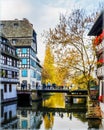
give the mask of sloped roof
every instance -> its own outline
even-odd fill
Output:
[[[11,44],[10,42],[1,31],[0,33],[0,37],[1,37],[7,40],[8,41],[4,44],[6,44],[12,48],[14,48]]]
[[[88,34],[90,36],[97,36],[101,33],[104,28],[104,10],[103,10],[94,24]]]

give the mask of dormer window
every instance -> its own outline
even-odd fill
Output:
[[[18,23],[14,23],[14,27],[18,27],[20,25]]]
[[[6,40],[4,39],[1,41],[4,43],[6,43]]]
[[[12,39],[12,44],[14,44],[15,45],[17,41],[16,39]]]

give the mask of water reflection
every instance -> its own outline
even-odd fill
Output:
[[[98,130],[100,128],[102,128],[102,124],[100,119],[96,119],[96,120],[93,119],[91,120],[92,119],[88,120],[88,127],[89,125],[88,130],[90,130],[94,128]]]
[[[102,120],[87,120],[85,114],[86,116],[87,109],[85,109],[86,107],[86,105],[82,104],[76,104],[76,101],[75,104],[65,103],[65,95],[61,94],[55,94],[48,98],[46,98],[42,101],[44,102],[33,102],[32,105],[25,105],[25,107],[22,105],[17,104],[16,102],[2,105],[1,106],[1,129],[22,129],[41,130],[73,130],[77,129],[84,130],[90,130],[95,129],[100,130],[100,128],[104,129],[103,128],[101,121]]]
[[[46,113],[43,113],[43,117],[44,125],[45,129],[51,129],[53,127],[54,121],[54,113],[50,112]]]
[[[42,105],[43,107],[56,108],[65,108],[65,95],[63,94],[57,93],[59,94],[54,94],[49,97],[49,99],[44,100],[43,98],[43,104]]]
[[[40,126],[42,122],[42,113],[40,112],[35,112],[30,109],[29,110],[21,108],[22,109],[17,109],[17,117],[19,118],[18,127],[20,129],[40,129]]]
[[[1,111],[0,118],[0,122],[2,129],[12,129],[16,128],[14,129],[18,128],[18,120],[16,111],[17,107],[17,102],[11,102],[13,103],[9,103],[1,105],[0,104]]]

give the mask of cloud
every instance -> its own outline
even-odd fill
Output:
[[[38,42],[37,40],[38,46],[38,54],[41,59],[43,59],[43,54],[45,49],[45,45],[43,45],[43,42],[41,37],[41,33],[43,33],[43,30],[47,30],[50,28],[54,28],[59,22],[59,17],[60,13],[64,13],[69,12],[73,9],[79,7],[87,8],[89,10],[94,8],[94,5],[98,5],[99,1],[104,1],[102,0],[95,0],[94,2],[90,0],[0,0],[1,4],[0,2],[0,18],[4,20],[13,19],[18,18],[16,19],[20,19],[27,18],[34,26],[35,31],[36,29],[37,36]]]
[[[31,10],[31,6],[28,6],[30,5],[26,2],[24,1],[26,0],[1,0],[1,14],[0,15],[1,19],[13,19],[19,17],[17,18],[21,18],[27,14],[29,14],[30,10]]]

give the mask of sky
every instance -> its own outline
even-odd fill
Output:
[[[43,34],[44,30],[46,31],[50,29],[48,28],[53,28],[58,24],[59,20],[59,16],[60,14],[64,14],[67,12],[72,12],[70,11],[74,8],[83,8],[89,10],[89,11],[96,8],[96,5],[98,5],[98,3],[104,1],[102,0],[0,0],[0,19],[3,20],[10,20],[17,19],[22,20],[20,19],[26,18],[30,21],[31,25],[32,23],[35,31],[36,31],[37,35],[37,39],[38,53],[37,55],[41,62],[42,64],[44,60],[45,50],[45,43],[43,43],[43,39],[41,35]]]

